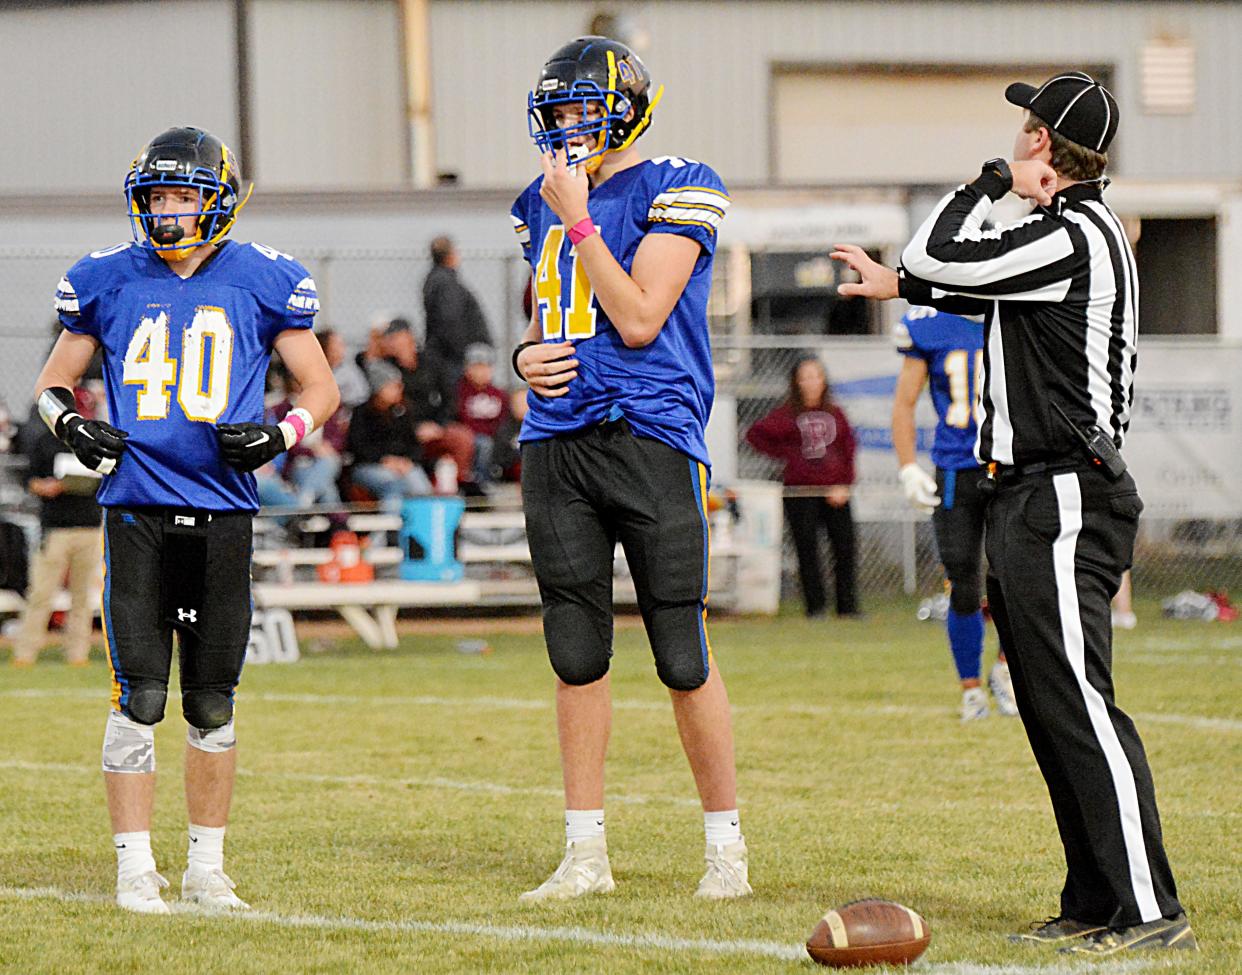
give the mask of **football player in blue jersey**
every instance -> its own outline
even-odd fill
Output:
[[[720,178],[707,165],[680,158],[645,159],[634,147],[661,96],[638,57],[625,45],[600,37],[583,37],[563,46],[546,62],[528,104],[531,134],[541,154],[542,174],[517,199],[511,214],[534,278],[531,323],[513,357],[515,370],[530,384],[529,411],[522,427],[522,488],[529,544],[540,589],[547,649],[556,678],[557,715],[566,804],[566,848],[563,862],[545,883],[521,896],[527,903],[613,890],[604,835],[604,767],[611,722],[609,671],[613,632],[613,552],[618,540],[624,548],[660,678],[670,691],[676,721],[705,812],[707,868],[696,894],[725,899],[749,894],[746,847],[739,826],[732,733],[726,690],[711,653],[706,630],[708,539],[706,496],[709,460],[703,434],[715,391],[706,311],[717,231],[730,201]]]
[[[84,464],[104,475],[97,499],[104,507],[102,622],[113,684],[101,758],[118,863],[117,904],[140,913],[169,913],[151,849],[150,828],[154,796],[154,727],[164,716],[174,634],[178,636],[182,712],[188,725],[185,771],[190,851],[181,896],[210,908],[246,909],[223,870],[223,841],[235,775],[234,696],[250,632],[251,517],[259,507],[253,471],[297,443],[331,415],[338,401],[337,386],[311,327],[319,303],[312,278],[296,260],[263,245],[230,242],[226,237],[245,201],[237,159],[219,139],[200,129],[179,126],[159,135],[137,156],[124,184],[134,240],[92,253],[75,264],[60,282],[54,306],[65,329],[36,382],[37,408],[47,424]],[[280,424],[262,424],[264,379],[274,349],[303,387],[296,407]],[[102,349],[110,422],[83,419],[70,392],[97,349]]]
[[[937,548],[950,584],[950,603],[946,622],[950,647],[962,690],[961,721],[987,718],[990,712],[987,696],[980,683],[984,638],[982,556],[987,497],[979,488],[987,473],[974,457],[976,431],[975,403],[983,357],[982,322],[918,306],[910,308],[896,329],[895,340],[904,360],[898,379],[892,417],[892,432],[902,488],[912,506],[931,513]],[[917,464],[915,408],[924,386],[928,384],[938,419],[931,455],[936,468],[934,480]],[[1008,666],[1002,653],[989,673],[989,684],[1000,714],[1014,717],[1017,713]]]

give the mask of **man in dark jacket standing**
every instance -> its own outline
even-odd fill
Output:
[[[434,239],[429,247],[433,265],[424,282],[423,291],[425,318],[425,354],[447,372],[450,382],[455,382],[462,372],[465,349],[473,343],[493,344],[487,323],[476,297],[460,280],[457,273],[460,262],[460,256],[452,240],[445,235]]]

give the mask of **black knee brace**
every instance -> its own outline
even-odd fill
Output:
[[[155,725],[163,719],[167,694],[167,685],[155,682],[144,682],[131,686],[127,701],[122,711],[135,722],[146,725]]]
[[[196,689],[184,691],[182,696],[183,714],[186,721],[191,727],[203,730],[213,730],[224,726],[231,720],[233,713],[233,705],[229,695],[217,691]]]

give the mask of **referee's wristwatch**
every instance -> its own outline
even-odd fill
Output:
[[[1012,173],[1008,161],[1002,157],[998,157],[989,160],[984,163],[981,170],[981,176],[994,176],[1002,182],[1006,193],[1012,188],[1013,182]]]

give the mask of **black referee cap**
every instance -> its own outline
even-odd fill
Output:
[[[1008,86],[1004,96],[1011,103],[1029,110],[1047,123],[1050,128],[1074,143],[1101,153],[1106,152],[1117,130],[1119,112],[1114,97],[1103,85],[1083,72],[1067,72],[1053,77],[1038,87],[1019,82]]]

